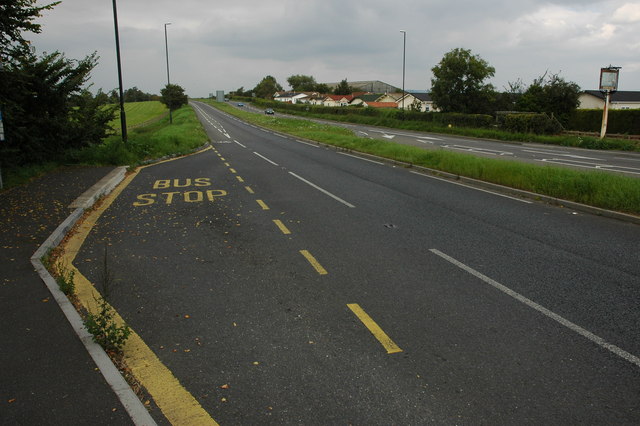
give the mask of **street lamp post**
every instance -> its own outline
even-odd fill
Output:
[[[120,53],[119,36],[118,28],[117,13],[116,0],[113,0],[114,25],[115,31],[116,52],[117,58],[118,79],[119,83],[120,112],[121,129],[122,137],[123,142],[127,143],[127,136],[126,119],[124,107],[124,99],[122,78],[121,63]]]
[[[406,96],[405,91],[405,68],[406,46],[406,31],[404,30],[400,30],[401,33],[403,33],[403,63],[402,92],[402,116],[404,120],[404,109],[405,111],[404,105]]]
[[[167,90],[169,90],[170,81],[169,68],[168,48],[167,31],[167,25],[171,25],[171,23],[164,23],[165,41],[166,60],[167,76]],[[172,122],[172,112],[170,107],[169,109],[170,125]]]

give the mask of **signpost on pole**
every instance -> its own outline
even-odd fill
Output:
[[[600,137],[600,140],[604,138],[606,134],[608,118],[609,106],[611,94],[617,91],[618,85],[618,80],[620,67],[614,67],[610,65],[606,68],[601,68],[599,90],[605,94],[605,99],[602,122]]]

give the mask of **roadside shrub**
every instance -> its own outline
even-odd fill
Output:
[[[611,134],[625,134],[640,135],[640,109],[620,110],[611,110],[610,108],[608,117],[607,132]],[[570,118],[566,126],[568,130],[587,132],[599,132],[601,129],[603,110],[599,109],[594,109],[590,110],[577,110]]]
[[[500,127],[507,131],[514,133],[550,134],[559,134],[562,130],[562,126],[559,121],[543,113],[542,114],[534,113],[530,114],[527,113],[523,114],[507,114],[500,116],[498,122]]]

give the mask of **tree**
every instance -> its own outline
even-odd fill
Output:
[[[316,90],[317,82],[313,76],[299,75],[291,75],[287,80],[293,91],[300,92],[311,92]]]
[[[81,148],[93,143],[99,143],[110,130],[108,123],[114,116],[114,110],[102,107],[83,87],[97,63],[96,52],[80,61],[67,59],[63,54],[57,52],[45,54],[40,58],[30,53],[15,58],[1,71],[0,84],[0,104],[2,104],[6,141],[0,145],[0,158],[4,164],[16,165],[61,159],[68,150]]]
[[[439,64],[432,68],[433,73],[431,95],[435,105],[443,112],[476,113],[486,113],[491,112],[491,104],[495,95],[495,90],[493,85],[484,82],[495,74],[495,69],[477,55],[472,55],[471,50],[457,48],[445,54]]]
[[[27,53],[29,45],[22,35],[24,31],[35,33],[41,33],[41,26],[33,22],[34,19],[40,16],[42,11],[51,9],[60,3],[60,1],[41,6],[35,6],[37,0],[9,0],[0,3],[0,62],[4,62],[8,58],[17,57]]]
[[[188,96],[184,92],[184,90],[181,86],[173,84],[167,84],[161,91],[161,97],[160,101],[168,107],[170,111],[174,111],[178,109],[182,106],[188,104]]]
[[[571,114],[577,109],[579,102],[580,87],[575,82],[567,82],[557,74],[553,74],[548,77],[546,73],[533,81],[533,82],[517,101],[518,110],[543,113],[542,112],[555,116],[561,123],[565,124]]]
[[[253,91],[256,97],[266,99],[273,99],[274,94],[279,91],[282,91],[283,89],[273,76],[268,75],[262,79],[260,83],[257,84]]]
[[[327,84],[323,83],[318,83],[317,85],[316,83],[315,89],[314,91],[325,94],[331,92],[331,90]]]
[[[347,79],[344,79],[338,84],[334,90],[334,94],[337,95],[349,95],[353,92],[353,88],[348,84]]]
[[[124,102],[142,102],[151,100],[152,95],[147,93],[142,92],[141,90],[134,86],[134,87],[125,90],[123,96],[124,94]]]

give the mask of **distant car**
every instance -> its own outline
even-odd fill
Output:
[[[242,103],[237,103],[237,106],[240,107],[244,107],[244,104]]]
[[[274,110],[270,108],[269,108],[265,110],[265,114],[270,115],[274,115]]]

